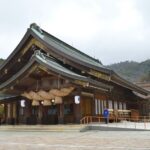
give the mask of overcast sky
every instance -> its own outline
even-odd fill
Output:
[[[31,23],[35,22],[43,29],[64,41],[71,45],[88,54],[102,61],[103,64],[107,65],[109,64],[127,60],[132,60],[140,62],[150,58],[150,0],[0,0],[0,57],[7,58],[17,45],[25,33],[27,29]]]

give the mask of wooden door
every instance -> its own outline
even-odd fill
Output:
[[[87,97],[83,97],[82,100],[81,104],[82,116],[88,116],[92,115],[92,98]]]

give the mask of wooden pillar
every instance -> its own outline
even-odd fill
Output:
[[[8,103],[7,106],[7,122],[6,120],[7,124],[10,124],[10,116],[11,118],[10,113],[10,103]]]
[[[13,103],[12,104],[12,120],[13,122],[11,123],[16,124],[16,102],[15,102]]]
[[[12,120],[13,116],[13,103],[10,103],[10,117]]]
[[[15,124],[15,121],[13,117],[13,103],[11,101],[10,106],[10,124],[14,124],[13,125]]]
[[[112,107],[114,110],[114,99],[112,99]]]
[[[19,124],[20,123],[19,112],[20,106],[20,102],[18,101],[16,101],[16,124]]]
[[[82,116],[81,111],[81,103],[77,104],[74,103],[74,113],[75,123],[80,123],[80,120]]]
[[[63,103],[59,105],[59,109],[58,118],[58,124],[63,124],[64,122],[64,104]]]
[[[7,116],[6,123],[11,124],[12,124],[13,110],[12,103],[8,103],[7,106],[7,114],[6,112]]]
[[[12,110],[13,112],[12,117],[15,118],[16,118],[16,105],[15,101],[12,105]]]
[[[119,102],[120,102],[118,98],[117,100],[117,107],[119,110]]]
[[[42,119],[43,115],[42,111],[43,113],[42,108],[43,110],[43,105],[41,104],[39,105],[38,116],[38,124],[42,124]]]
[[[80,96],[80,111],[81,119],[84,115],[83,104],[83,97]]]
[[[5,122],[7,125],[8,115],[8,104],[6,102],[4,106],[5,116]]]
[[[4,118],[5,122],[4,120],[5,124],[7,121],[7,103],[4,103]]]
[[[25,100],[25,112],[26,120],[26,124],[30,124],[31,117],[32,113],[32,108],[31,101]]]
[[[8,103],[7,106],[7,119],[10,119],[10,103]]]
[[[108,99],[105,99],[106,103],[106,108],[109,109]]]
[[[92,109],[91,107],[92,111],[92,116],[93,116],[97,115],[95,113],[95,108],[96,110],[95,105],[95,98],[93,98],[95,97],[91,98],[91,103]]]

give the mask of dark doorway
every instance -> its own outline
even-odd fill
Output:
[[[44,124],[58,124],[58,106],[56,105],[52,105],[50,106],[43,106],[43,108],[42,113],[43,111],[41,123]]]

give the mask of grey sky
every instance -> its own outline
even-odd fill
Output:
[[[101,60],[104,65],[108,64],[127,60],[142,61],[150,58],[150,12],[149,8],[150,4],[150,0],[42,0],[0,0],[0,57],[5,58],[12,52],[19,42],[25,33],[31,22],[35,22],[48,32],[61,39],[69,44],[90,55]]]

